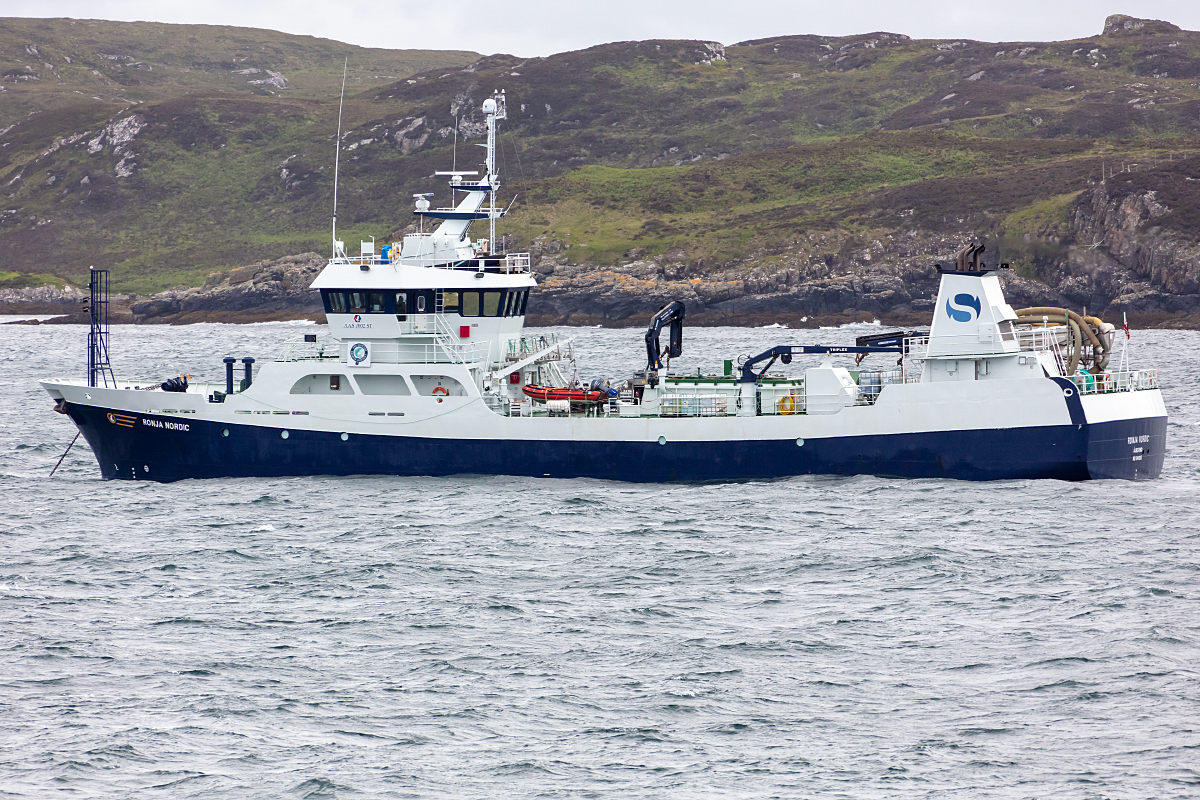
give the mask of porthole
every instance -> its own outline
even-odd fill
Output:
[[[229,430],[227,429],[222,429],[221,433],[222,437],[228,437],[229,435]]]
[[[340,437],[342,441],[348,441],[349,437],[348,433],[344,432],[340,434]]]
[[[668,442],[665,436],[662,436],[658,437],[658,442],[660,445],[664,445]]]
[[[1064,396],[1069,397],[1073,396],[1074,392],[1074,390],[1070,388],[1065,388],[1063,394],[1064,392]]]
[[[281,439],[285,439],[289,438],[289,433],[286,429],[281,432]]]
[[[800,447],[804,446],[805,442],[803,438],[797,438],[796,441],[796,445]]]

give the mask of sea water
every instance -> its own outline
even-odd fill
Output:
[[[650,485],[504,477],[239,479],[159,483],[105,482],[81,438],[52,479],[48,475],[76,432],[35,382],[39,377],[84,375],[85,328],[44,325],[0,327],[0,797],[244,798],[749,797],[1193,797],[1200,794],[1200,356],[1200,332],[1135,331],[1128,356],[1135,367],[1157,366],[1170,418],[1163,478],[1149,482],[959,481],[821,477],[714,485]],[[118,375],[160,380],[179,373],[223,381],[222,355],[273,358],[283,340],[321,327],[270,324],[114,327],[110,352]],[[804,330],[688,329],[679,370],[719,371],[723,359],[781,344],[845,344],[868,329]],[[580,377],[627,378],[645,359],[641,330],[553,330],[575,336]]]

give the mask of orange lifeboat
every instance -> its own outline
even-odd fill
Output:
[[[546,402],[550,400],[568,400],[574,405],[595,405],[603,402],[606,396],[606,392],[599,390],[591,390],[582,388],[572,389],[548,387],[537,385],[527,385],[523,387],[523,392],[529,397],[539,402]]]

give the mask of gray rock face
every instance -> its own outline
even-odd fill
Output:
[[[806,251],[801,243],[759,265],[750,261],[707,270],[701,261],[689,263],[681,250],[611,268],[573,264],[560,243],[539,243],[536,261],[541,287],[531,308],[540,322],[633,324],[674,298],[688,303],[689,316],[703,315],[708,321],[736,324],[764,315],[846,316],[858,314],[897,315],[930,313],[937,289],[936,262],[948,262],[962,245],[975,237],[969,232],[950,237],[909,230],[872,240],[829,234],[831,240],[822,252]],[[1200,313],[1200,243],[1158,223],[1172,210],[1153,189],[1116,196],[1101,182],[1071,207],[1068,236],[1060,242],[1062,257],[1038,270],[1038,281],[1007,271],[1000,273],[1010,303],[1017,307],[1041,305],[1083,307],[1100,314],[1188,315]]]
[[[67,306],[76,305],[87,299],[88,295],[86,288],[82,291],[70,286],[59,288],[47,285],[47,286],[0,290],[0,305],[63,305]]]
[[[798,239],[782,251],[723,265],[708,265],[678,249],[652,258],[631,250],[629,261],[608,268],[575,261],[576,250],[560,241],[537,239],[529,247],[539,286],[530,302],[531,324],[639,324],[668,301],[685,301],[690,319],[711,324],[744,324],[765,318],[842,318],[859,315],[902,318],[931,314],[939,283],[934,263],[949,263],[958,249],[974,237],[971,231],[952,236],[912,230],[856,235],[835,232]],[[1200,244],[1156,223],[1172,211],[1153,190],[1116,196],[1101,182],[1072,205],[1062,258],[1038,271],[1038,281],[1007,271],[1000,273],[1009,302],[1016,307],[1040,305],[1087,307],[1091,313],[1200,314]],[[258,263],[210,276],[202,288],[160,293],[130,305],[136,322],[245,318],[283,313],[321,315],[319,295],[308,288],[327,262],[322,256],[311,253]],[[57,292],[45,286],[39,297]]]
[[[1168,33],[1179,32],[1183,29],[1171,23],[1159,20],[1141,19],[1121,14],[1114,14],[1105,19],[1102,36],[1116,36],[1151,33]]]
[[[203,287],[184,290],[163,292],[129,306],[136,322],[153,322],[165,317],[196,314],[216,319],[231,312],[258,313],[285,312],[318,314],[323,312],[319,294],[308,287],[326,265],[326,259],[315,253],[306,253],[242,267],[226,273],[215,273],[209,276]]]
[[[1098,243],[1097,247],[1073,246],[1067,264],[1057,278],[1056,289],[1067,298],[1090,303],[1093,308],[1129,312],[1194,313],[1200,309],[1200,244],[1154,223],[1170,211],[1152,191],[1143,191],[1123,197],[1113,197],[1102,182],[1073,209],[1071,224],[1077,241]]]

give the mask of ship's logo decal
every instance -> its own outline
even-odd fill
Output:
[[[127,415],[109,412],[107,416],[108,421],[113,424],[124,427],[132,428],[138,417]]]
[[[356,343],[351,347],[349,352],[350,358],[354,361],[355,365],[360,365],[369,357],[369,351],[366,345],[362,343]]]
[[[362,321],[361,315],[354,315],[354,322],[358,323]]]
[[[975,319],[981,314],[981,304],[979,298],[969,294],[961,293],[954,296],[953,300],[947,300],[946,309],[948,316],[956,322],[971,322],[973,310]]]

